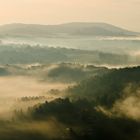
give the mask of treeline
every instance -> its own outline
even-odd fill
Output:
[[[140,123],[134,120],[122,117],[109,117],[107,116],[103,113],[96,110],[95,106],[96,106],[94,101],[89,100],[85,99],[72,100],[68,99],[69,98],[63,99],[60,98],[53,101],[44,103],[28,109],[28,114],[26,115],[21,112],[22,111],[17,112],[16,116],[17,116],[24,122],[29,121],[27,122],[34,121],[38,122],[42,121],[46,122],[52,120],[54,121],[57,128],[56,129],[60,130],[59,137],[56,139],[63,140],[86,140],[84,139],[91,140],[102,140],[106,139],[117,140],[139,140],[139,135]],[[55,134],[55,129],[54,131],[54,136]],[[63,124],[63,127],[60,125]]]
[[[111,111],[115,102],[123,98],[124,99],[130,96],[135,97],[138,103],[130,102],[135,105],[133,106],[139,108],[139,103],[140,95],[139,97],[140,73],[140,66],[137,67],[118,69],[112,69],[100,74],[91,76],[83,81],[78,82],[78,84],[74,86],[70,87],[66,90],[66,97],[56,99],[50,102],[46,101],[44,102],[28,108],[26,112],[22,110],[15,110],[14,115],[11,121],[0,121],[0,139],[5,140],[19,140],[17,139],[26,140],[86,140],[107,140],[105,139],[114,140],[140,140],[140,119],[134,119],[133,117],[129,117],[125,115],[118,115],[118,112],[113,111],[113,115]],[[26,97],[22,100],[28,103],[29,100]],[[61,74],[61,69],[59,70],[57,66],[55,70],[56,74],[58,69]],[[88,70],[93,68],[93,66],[88,66]],[[102,110],[98,107],[103,107],[107,110]],[[137,111],[135,115],[140,115]],[[126,88],[130,86],[128,85],[132,85],[131,88]],[[129,101],[134,100],[132,97]],[[35,100],[39,98],[35,96]],[[66,66],[65,64],[61,66]],[[58,92],[54,90],[53,92]],[[126,104],[127,106],[130,104]]]
[[[58,47],[54,48],[55,47],[40,46],[38,45],[34,46],[23,44],[24,45],[12,44],[7,45],[3,44],[0,44],[0,64],[28,64],[35,63],[48,64],[52,63],[69,62],[80,63],[85,64],[90,63],[98,65],[123,65],[128,65],[140,64],[139,57],[140,56],[133,56],[126,54],[109,53],[98,51],[90,51],[74,49],[70,49]]]
[[[55,67],[48,71],[47,79],[49,78],[51,81],[56,82],[65,82],[63,83],[77,82],[81,81],[85,79],[87,79],[92,76],[101,75],[109,71],[110,70],[104,67],[99,67],[91,65],[85,65],[69,63],[62,63],[60,64],[55,66]]]
[[[46,81],[52,82],[67,83],[78,82],[83,80],[86,79],[91,76],[100,75],[110,70],[105,67],[99,67],[91,65],[86,65],[71,63],[61,63],[57,64],[45,64],[21,65],[2,65],[0,68],[0,76],[12,76],[10,75],[19,76],[29,76],[38,78],[45,82]]]
[[[117,69],[113,69],[102,75],[98,75],[94,77],[88,78],[90,79],[85,80],[74,86],[71,87],[66,91],[70,93],[70,96],[75,97],[73,98],[80,97],[90,98],[94,99],[97,105],[102,105],[108,107],[112,107],[116,100],[121,99],[119,98],[123,97],[124,92],[122,91],[130,84],[134,85],[132,90],[130,93],[131,95],[136,93],[134,91],[137,89],[140,84],[140,68],[139,66],[137,67],[129,68]]]

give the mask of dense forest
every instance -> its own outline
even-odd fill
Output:
[[[139,58],[140,58],[139,54],[135,55],[131,55],[131,54],[127,52],[123,52],[123,51],[119,53],[117,52],[112,52],[111,49],[107,49],[107,52],[102,51],[98,50],[84,50],[68,48],[63,48],[58,46],[56,47],[50,46],[52,47],[36,45],[22,44],[5,44],[1,43],[0,46],[0,64],[29,64],[36,63],[47,64],[58,63],[67,62],[65,63],[72,62],[86,64],[102,65],[106,65],[111,67],[114,66],[119,66],[136,65],[140,64]]]
[[[110,69],[103,67],[98,67],[91,65],[87,65],[67,63],[60,63],[62,64],[50,65],[43,65],[29,66],[5,65],[0,69],[1,77],[18,76],[24,75],[24,76],[40,78],[42,82],[47,84],[48,82],[52,83],[64,83],[71,84],[66,88],[61,90],[57,89],[52,89],[46,93],[42,96],[32,96],[22,97],[18,99],[18,104],[21,103],[23,104],[22,108],[15,108],[12,112],[12,117],[6,120],[1,119],[0,124],[0,139],[5,140],[76,140],[101,140],[105,139],[118,140],[139,140],[140,132],[139,134],[140,126],[140,115],[138,110],[140,106],[139,101],[140,98],[139,93],[139,88],[140,82],[139,78],[140,74],[140,67],[123,68],[115,69]],[[47,100],[46,94],[52,95],[56,95],[55,99]],[[30,104],[25,110],[25,104]],[[58,97],[59,94],[60,96],[62,91],[63,96]],[[39,74],[40,76],[35,75]]]

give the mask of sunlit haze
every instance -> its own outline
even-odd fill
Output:
[[[85,0],[32,0],[0,0],[0,24],[17,23],[24,23],[45,24],[55,24],[67,22],[81,21],[88,22],[105,22],[123,27],[129,29],[129,30],[140,31],[140,17],[140,5],[140,1],[138,0]]]

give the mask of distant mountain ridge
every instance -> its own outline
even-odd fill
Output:
[[[5,36],[14,37],[52,37],[63,37],[80,36],[105,36],[103,37],[111,36],[115,37],[126,36],[136,36],[140,35],[140,33],[129,31],[125,29],[109,24],[105,23],[99,23],[81,22],[71,22],[73,23],[69,23],[54,25],[47,25],[31,24],[27,24],[17,23],[4,25],[0,26],[0,35],[1,37]]]

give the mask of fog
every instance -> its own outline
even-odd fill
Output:
[[[26,77],[20,76],[12,76],[10,77],[0,77],[0,86],[1,84],[0,91],[0,97],[15,97],[19,98],[17,97],[30,96],[39,96],[48,91],[54,88],[54,86],[56,90],[57,89],[61,90],[65,88],[66,86],[63,84],[58,84],[60,83],[56,84],[44,83],[40,81],[40,82],[36,79],[27,77],[25,76]]]
[[[38,79],[25,76],[6,76],[4,77],[0,77],[0,115],[0,119],[8,119],[11,117],[12,117],[13,110],[17,109],[18,110],[22,109],[25,110],[29,107],[33,106],[36,104],[45,102],[47,100],[49,101],[59,97],[62,97],[63,94],[52,94],[48,93],[49,91],[53,89],[63,90],[69,85],[56,82],[58,83],[52,83],[39,81]],[[24,97],[27,97],[32,98],[28,101],[24,101],[20,100]],[[35,99],[31,99],[34,97],[41,97],[43,98]]]
[[[123,94],[122,92],[122,97],[116,101],[111,109],[107,109],[106,107],[100,106],[97,107],[97,110],[102,112],[108,116],[111,117],[115,116],[116,117],[122,117],[131,119],[139,121],[140,119],[140,113],[139,109],[140,107],[140,89],[137,85],[129,84],[124,88]]]
[[[86,50],[98,50],[104,52],[116,52],[120,53],[123,52],[127,52],[127,53],[132,51],[139,50],[140,40],[140,38],[138,37],[115,37],[80,37],[76,38],[70,37],[72,38],[16,38],[2,39],[2,42],[5,44],[9,43],[20,44],[24,44],[37,45],[39,44],[43,46],[54,47],[71,48]]]
[[[138,86],[137,88],[130,84],[130,85],[127,86],[124,90],[125,93],[123,98],[117,101],[116,102],[113,107],[112,110],[112,112],[116,112],[119,114],[117,115],[123,116],[127,116],[125,117],[131,118],[136,120],[140,120],[140,114],[139,110],[140,106],[140,89]]]

